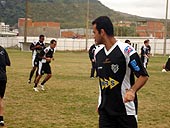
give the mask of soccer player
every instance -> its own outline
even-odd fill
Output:
[[[39,61],[38,74],[38,75],[35,82],[35,86],[34,86],[33,90],[37,92],[39,91],[37,87],[37,86],[39,82],[39,81],[44,73],[48,74],[47,75],[44,79],[40,85],[41,89],[41,90],[45,90],[44,88],[44,84],[51,78],[52,74],[50,64],[51,60],[54,60],[53,57],[54,50],[56,46],[57,42],[56,40],[51,40],[50,43],[50,45],[46,48],[40,52],[39,57],[42,59]]]
[[[4,48],[0,46],[0,126],[4,126],[3,113],[4,112],[3,107],[3,98],[5,93],[7,80],[6,70],[6,66],[10,66],[11,62],[10,64],[10,60],[8,54]]]
[[[105,16],[100,16],[92,22],[94,37],[98,45],[99,44],[104,44],[104,46],[101,50],[96,53],[95,59],[97,66],[99,78],[99,85],[100,83],[99,90],[98,110],[99,116],[99,128],[137,128],[137,97],[136,92],[145,84],[148,79],[148,74],[141,61],[139,56],[133,47],[126,43],[121,42],[116,40],[114,36],[114,32],[113,25],[109,17]],[[138,79],[135,81],[131,82],[131,72],[132,70]]]
[[[144,44],[141,48],[141,59],[143,64],[146,69],[149,61],[149,60],[151,48],[149,44],[149,40],[145,40],[144,43]]]
[[[30,84],[31,82],[31,80],[33,76],[35,71],[38,67],[39,63],[39,54],[41,51],[41,50],[45,48],[44,37],[44,35],[40,35],[39,37],[39,41],[37,42],[33,42],[30,46],[30,50],[32,50],[32,66],[33,66],[30,72],[28,83]],[[36,71],[36,75],[35,78],[36,80],[37,75],[38,75]],[[35,80],[33,81],[35,82]]]
[[[95,44],[91,45],[91,46],[89,50],[89,56],[91,63],[91,73],[90,78],[94,78],[94,77],[95,69],[96,71],[96,77],[98,77],[97,70],[96,70],[96,66],[94,58],[95,48],[96,50],[96,45]]]

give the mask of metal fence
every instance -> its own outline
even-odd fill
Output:
[[[56,50],[61,51],[81,51],[86,49],[86,45],[87,47],[87,51],[94,42],[94,39],[88,39],[88,40],[87,44],[85,39],[78,39],[64,38],[60,38],[55,40],[57,40],[57,46]],[[144,40],[148,39],[150,40],[151,52],[153,55],[156,54],[163,54],[164,43],[164,39],[158,39],[146,37],[116,37],[117,39],[123,42],[127,39],[129,39],[130,40],[132,45],[136,50],[139,54],[140,50],[141,46],[142,47]],[[6,48],[12,47],[22,49],[20,50],[24,50],[29,51],[29,47],[30,43],[37,41],[38,41],[38,37],[29,37],[27,38],[27,42],[28,43],[24,44],[24,37],[17,36],[19,37],[0,37],[0,45]],[[170,39],[167,39],[166,48],[166,54],[170,54]],[[45,41],[48,45],[49,44],[51,39],[55,39],[56,38],[46,38]]]

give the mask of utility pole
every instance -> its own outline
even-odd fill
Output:
[[[165,23],[165,27],[164,40],[164,45],[163,54],[165,57],[166,53],[166,46],[167,32],[167,26],[168,12],[168,0],[167,0],[166,5],[166,12]]]
[[[85,50],[87,50],[88,41],[89,35],[88,36],[89,32],[88,30],[89,28],[89,0],[87,0],[87,9],[86,22],[86,45]]]
[[[25,19],[24,32],[24,43],[28,42],[27,41],[27,26],[28,12],[28,0],[26,0],[25,7]]]

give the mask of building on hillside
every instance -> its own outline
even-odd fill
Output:
[[[120,22],[115,22],[114,25],[120,27],[130,27],[132,23],[131,21],[118,21]]]
[[[31,18],[30,20],[28,17],[27,22],[27,36],[40,36],[38,35],[43,34],[47,37],[52,37],[56,38],[60,37],[60,23],[56,22],[33,22]],[[24,36],[25,20],[25,18],[19,18],[18,20],[18,24],[19,34],[20,36]]]
[[[10,26],[5,24],[4,22],[0,22],[0,32],[9,32],[10,31],[9,27],[10,29]]]
[[[137,22],[136,31],[137,35],[139,35],[141,37],[145,37],[147,36],[154,37],[162,39],[164,36],[164,32],[165,28],[163,23],[159,21],[139,21]]]
[[[0,22],[0,37],[6,37],[13,36],[17,36],[17,33],[16,32],[10,31],[10,26],[5,24],[4,22]]]
[[[71,29],[61,29],[61,38],[86,38],[86,29],[84,28],[75,28]],[[93,34],[92,29],[88,29],[88,37],[91,38],[93,37]]]

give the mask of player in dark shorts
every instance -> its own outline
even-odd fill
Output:
[[[147,67],[149,60],[151,49],[150,45],[149,44],[149,40],[145,40],[144,43],[144,44],[141,48],[141,60],[145,68],[147,68]]]
[[[6,66],[10,66],[11,62],[10,64],[10,60],[8,54],[4,48],[0,46],[0,126],[4,126],[3,113],[4,113],[3,106],[3,98],[5,93],[7,80],[6,70]]]
[[[97,45],[104,44],[105,46],[95,54],[95,59],[97,66],[99,78],[99,101],[98,105],[99,121],[99,128],[137,128],[137,97],[136,92],[145,84],[148,79],[148,74],[141,61],[139,56],[133,47],[126,43],[121,42],[116,40],[114,36],[114,32],[113,25],[109,17],[105,16],[100,16],[92,22],[94,35]],[[136,82],[131,80],[131,72],[134,72],[137,78]]]
[[[30,46],[30,50],[32,50],[32,68],[30,72],[28,83],[30,84],[31,82],[32,76],[33,78],[34,73],[38,67],[39,63],[39,55],[41,51],[45,48],[44,37],[44,35],[40,35],[39,37],[39,41],[37,42],[33,42]],[[37,71],[36,74],[35,79],[38,74]],[[34,81],[35,83],[35,80]]]
[[[50,42],[50,46],[46,47],[45,49],[40,52],[39,57],[42,59],[39,61],[38,74],[38,75],[35,82],[35,86],[34,86],[33,90],[37,92],[39,91],[37,87],[38,84],[43,74],[47,74],[47,75],[41,83],[40,85],[41,89],[41,90],[45,90],[44,88],[44,84],[51,78],[52,74],[50,64],[51,60],[53,60],[53,58],[54,48],[55,48],[57,43],[56,40],[51,40]]]

